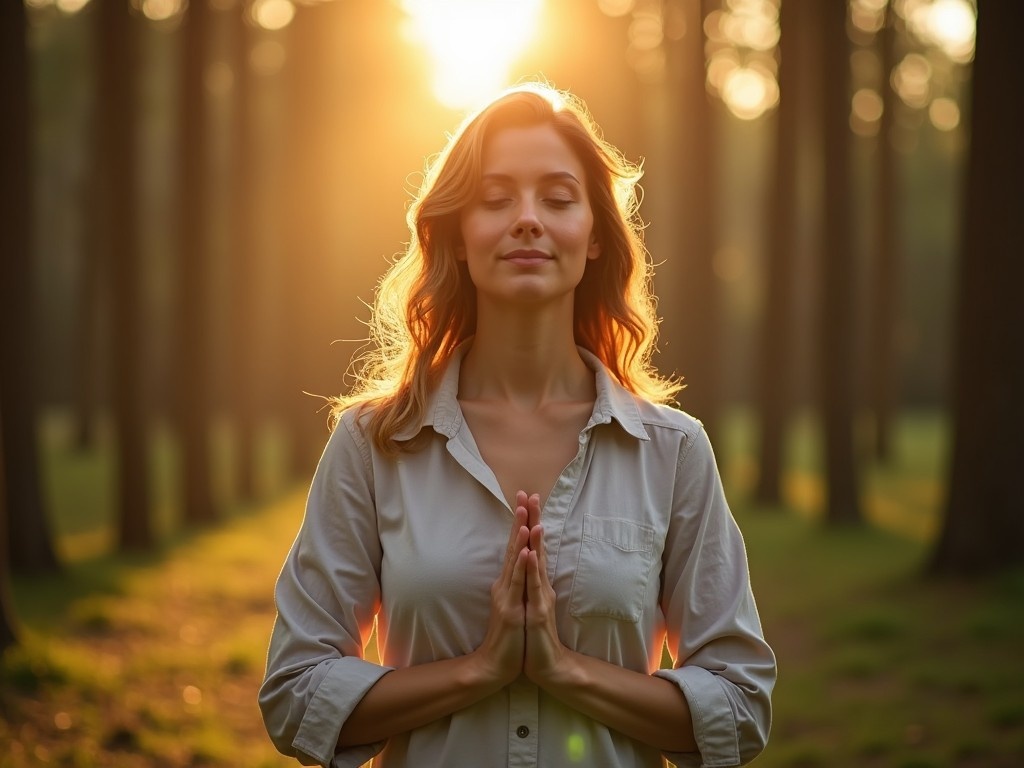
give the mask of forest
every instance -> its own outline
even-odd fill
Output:
[[[731,505],[746,539],[760,613],[781,662],[772,740],[756,764],[767,766],[1011,766],[1023,763],[1024,507],[1016,482],[1024,468],[1024,145],[1021,135],[1024,71],[1014,53],[1023,13],[1017,4],[980,0],[320,0],[14,0],[0,9],[0,70],[8,117],[0,123],[0,457],[0,768],[40,765],[96,766],[289,765],[267,741],[255,704],[274,612],[273,581],[302,518],[304,495],[329,432],[327,400],[349,388],[379,278],[410,240],[405,216],[429,160],[466,113],[508,84],[540,79],[581,96],[609,140],[643,168],[641,209],[660,320],[657,366],[685,381],[677,405],[702,420],[713,441]]]

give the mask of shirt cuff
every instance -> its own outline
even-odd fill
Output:
[[[363,696],[381,677],[393,670],[355,657],[344,657],[332,661],[325,675],[312,696],[292,744],[295,749],[315,759],[319,765],[334,768],[358,768],[381,751],[385,742],[341,748],[337,744],[342,726]]]
[[[741,761],[738,740],[738,727],[731,703],[716,675],[699,666],[684,666],[679,668],[656,670],[655,675],[672,681],[679,687],[687,701],[690,711],[694,734],[699,753],[664,753],[667,758],[681,768],[709,768],[740,765]]]

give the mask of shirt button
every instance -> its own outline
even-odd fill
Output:
[[[529,729],[526,725],[522,725],[517,728],[516,733],[519,738],[526,738],[529,734]]]

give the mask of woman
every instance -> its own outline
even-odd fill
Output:
[[[544,86],[530,85],[508,91],[467,120],[432,167],[410,214],[411,246],[382,281],[373,313],[373,351],[364,359],[356,390],[336,404],[337,422],[311,485],[305,520],[281,573],[276,594],[278,610],[260,702],[269,732],[280,751],[325,766],[358,766],[376,755],[380,766],[596,766],[741,765],[760,753],[767,738],[776,661],[762,634],[750,588],[743,542],[724,498],[713,454],[699,422],[664,404],[679,388],[649,366],[656,328],[647,257],[640,241],[634,189],[640,172],[601,138],[581,103]],[[363,657],[376,625],[380,665]],[[673,668],[659,669],[666,641]]]

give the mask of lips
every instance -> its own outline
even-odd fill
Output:
[[[535,266],[550,261],[553,257],[543,251],[520,249],[508,253],[503,256],[501,260],[522,266]]]

